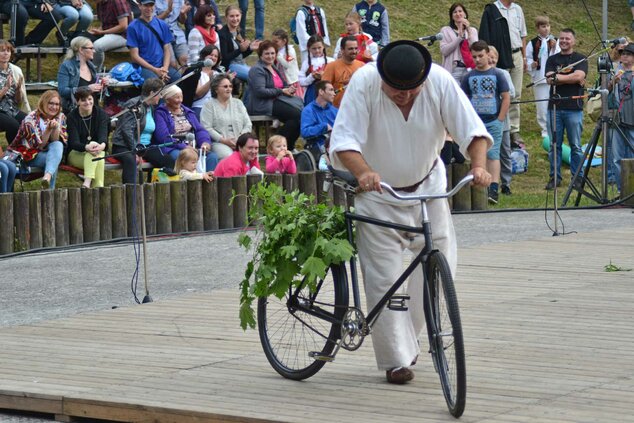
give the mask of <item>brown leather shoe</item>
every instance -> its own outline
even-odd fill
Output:
[[[386,378],[389,383],[398,384],[404,384],[414,379],[414,372],[408,368],[404,367],[397,367],[386,371]]]

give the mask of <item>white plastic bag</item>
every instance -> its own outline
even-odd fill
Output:
[[[206,173],[206,152],[204,149],[200,149],[199,152],[199,156],[198,161],[196,167],[196,171],[202,173]]]

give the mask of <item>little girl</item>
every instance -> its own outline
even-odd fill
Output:
[[[181,151],[176,161],[174,170],[179,175],[181,180],[204,180],[207,182],[211,182],[214,176],[212,170],[205,173],[199,172],[196,169],[199,156],[198,155],[197,150],[191,147],[187,147]]]
[[[314,35],[309,38],[307,43],[308,55],[308,59],[302,63],[302,67],[299,73],[299,79],[300,85],[304,87],[304,104],[307,105],[316,98],[316,94],[314,84],[320,80],[326,66],[328,62],[334,61],[334,59],[326,56],[325,45],[323,38],[318,35]]]
[[[278,49],[277,61],[282,68],[288,84],[295,87],[295,91],[294,95],[300,98],[304,97],[304,91],[298,80],[299,68],[296,53],[294,47],[288,43],[288,33],[283,29],[276,29],[272,35],[272,41]]]
[[[287,142],[286,138],[280,135],[276,135],[269,138],[267,145],[266,170],[267,173],[295,174],[297,171],[293,155],[287,148]]]
[[[362,32],[361,27],[361,18],[359,14],[353,11],[347,14],[345,18],[345,26],[346,32],[342,33],[336,45],[334,53],[334,57],[340,57],[341,51],[341,42],[342,38],[352,35],[356,37],[358,42],[358,54],[356,59],[366,63],[377,60],[378,54],[378,45],[369,34]]]

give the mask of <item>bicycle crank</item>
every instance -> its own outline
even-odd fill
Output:
[[[362,311],[354,307],[349,307],[342,320],[341,333],[341,347],[349,351],[357,350],[362,344],[364,339],[369,333],[369,332],[365,317],[362,312]]]

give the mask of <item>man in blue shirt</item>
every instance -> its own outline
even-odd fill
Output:
[[[154,0],[141,0],[141,15],[128,26],[127,33],[127,45],[130,51],[131,58],[134,63],[141,67],[141,74],[144,79],[155,77],[159,78],[165,82],[170,82],[174,81],[180,77],[178,71],[170,66],[171,60],[171,44],[173,37],[167,24],[154,16]]]
[[[332,83],[325,80],[321,80],[316,84],[315,89],[317,96],[315,100],[310,103],[303,109],[301,117],[301,136],[305,139],[306,143],[305,148],[311,151],[316,161],[325,151],[324,146],[326,135],[330,133],[337,115],[338,109],[332,105],[336,93]]]
[[[461,82],[461,87],[466,94],[478,115],[485,125],[488,132],[493,138],[494,143],[492,148],[487,151],[487,170],[491,175],[491,183],[489,188],[488,197],[490,203],[497,204],[498,200],[498,188],[500,177],[500,147],[502,142],[503,126],[510,104],[510,94],[508,84],[502,71],[496,68],[492,68],[488,61],[489,45],[484,41],[480,40],[472,44],[470,48],[476,68],[464,76]]]

